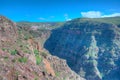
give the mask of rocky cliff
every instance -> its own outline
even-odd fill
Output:
[[[30,26],[26,27],[23,28],[21,25],[17,25],[10,20],[5,17],[1,16],[0,17],[0,80],[85,80],[79,76],[74,72],[67,66],[66,61],[54,56],[51,56],[49,52],[44,49],[42,45],[47,38],[49,33],[50,32],[46,33],[43,31],[42,33],[41,29],[39,32],[41,31],[41,34],[37,36],[35,36],[35,33],[37,33],[37,30],[33,30],[35,29],[27,30],[31,27]],[[34,36],[33,34],[34,31]]]
[[[6,43],[7,42],[11,43],[9,42],[14,43],[18,35],[17,33],[17,29],[16,26],[15,28],[16,24],[9,20],[5,17],[4,16],[0,16],[0,45],[1,43],[0,47],[4,46]]]
[[[106,19],[102,18],[104,19],[76,19],[68,22],[61,27],[53,30],[49,38],[45,43],[44,47],[53,55],[55,55],[66,60],[70,68],[76,72],[76,73],[85,78],[88,80],[120,80],[120,76],[119,78],[120,72],[120,28],[116,25],[120,24],[119,21],[116,21],[120,18],[117,18],[117,20],[109,19],[111,18]],[[114,22],[117,22],[117,24],[114,24]]]

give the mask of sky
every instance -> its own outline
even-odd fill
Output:
[[[6,16],[7,17],[14,21],[23,21],[40,22],[53,22],[64,21],[68,21],[75,18],[83,18],[81,17],[96,18],[109,17],[120,16],[120,0],[0,0],[0,15]]]

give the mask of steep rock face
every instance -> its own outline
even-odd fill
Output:
[[[54,71],[55,69],[55,73],[58,78],[55,80],[87,80],[83,78],[78,75],[73,71],[72,71],[66,63],[66,61],[62,59],[57,58],[59,57],[54,56],[50,56],[48,57],[47,58],[49,62],[50,60],[51,66],[52,64]],[[62,77],[59,77],[60,76]]]
[[[116,25],[112,24],[105,23],[87,20],[77,19],[66,23],[63,27],[56,29],[53,30],[51,35],[47,41],[46,42],[44,46],[52,55],[55,55],[61,58],[66,59],[68,64],[72,70],[73,70],[81,76],[84,77],[88,80],[120,80],[120,76],[119,78],[120,72],[120,62],[119,64],[120,58],[120,30]]]
[[[40,65],[36,65],[34,62],[34,59],[30,59],[30,60],[28,59],[27,62],[22,62],[22,63],[18,61],[21,57],[17,55],[13,56],[10,55],[10,53],[5,52],[1,50],[0,51],[0,63],[1,61],[0,66],[0,80],[37,80],[35,79],[40,80],[86,80],[80,77],[75,73],[67,66],[65,61],[60,59],[56,57],[50,56],[50,55],[46,58],[47,59],[43,58],[43,63],[42,61]],[[29,58],[29,55],[28,54],[24,54],[24,58],[27,58],[25,57]],[[33,56],[34,58],[34,55]],[[45,61],[47,62],[44,62]]]
[[[0,80],[86,80],[80,77],[75,73],[67,66],[65,61],[57,57],[51,56],[45,49],[41,48],[44,42],[44,40],[47,40],[44,38],[47,38],[47,34],[46,33],[41,31],[41,35],[35,36],[29,32],[29,31],[22,28],[16,27],[15,23],[14,23],[8,19],[2,16],[0,16]],[[35,33],[37,34],[36,31]],[[29,29],[28,27],[27,29]],[[44,39],[42,39],[43,37]]]
[[[0,44],[3,44],[8,42],[13,43],[15,40],[16,42],[17,36],[17,28],[15,23],[14,23],[10,20],[3,16],[0,16]]]

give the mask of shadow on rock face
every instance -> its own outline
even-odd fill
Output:
[[[58,57],[66,60],[68,65],[70,68],[81,76],[86,78],[88,80],[107,80],[108,78],[103,79],[106,75],[111,76],[109,72],[110,71],[111,71],[119,64],[115,63],[116,59],[112,57],[118,57],[118,55],[120,56],[118,53],[119,46],[118,43],[114,43],[114,40],[119,41],[116,37],[120,37],[120,33],[116,33],[120,31],[116,26],[115,26],[111,24],[103,23],[86,22],[82,23],[76,23],[74,22],[69,24],[69,23],[64,25],[63,27],[52,30],[52,32],[50,36],[45,43],[44,46],[52,55],[58,56]],[[112,63],[113,61],[113,65]],[[115,52],[112,52],[113,51]],[[114,54],[116,55],[113,55]],[[103,66],[105,67],[102,67]],[[116,70],[115,71],[116,73]],[[117,78],[118,80],[118,77]]]

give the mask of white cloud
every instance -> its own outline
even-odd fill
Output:
[[[92,18],[97,18],[101,17],[101,12],[97,11],[89,11],[87,12],[81,12],[81,14],[83,17]]]
[[[69,18],[70,19],[65,20],[68,21],[73,20]]]
[[[103,17],[113,17],[120,16],[120,13],[112,13],[114,14],[106,15],[101,16]]]
[[[64,15],[66,21],[70,21],[72,19],[70,19],[68,14],[64,14]]]
[[[69,17],[68,16],[67,12],[66,14],[64,14],[65,17]]]
[[[101,15],[103,14],[99,11],[90,11],[86,12],[81,12],[82,17],[91,18],[96,18],[109,17],[113,17],[120,16],[120,13],[116,13],[105,15]]]
[[[40,17],[40,18],[37,19],[41,20],[48,20],[46,18]]]
[[[50,18],[55,18],[55,16],[50,16]]]
[[[56,17],[54,16],[50,16],[46,18],[42,17],[38,18],[40,20],[45,21],[49,21],[54,18]]]

